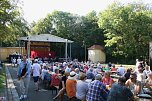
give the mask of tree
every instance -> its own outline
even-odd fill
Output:
[[[94,44],[99,44],[103,45],[104,38],[102,29],[99,28],[97,23],[98,19],[95,11],[88,13],[88,15],[84,16],[80,16],[66,12],[60,11],[54,11],[53,13],[49,14],[43,19],[42,19],[35,23],[33,23],[32,32],[31,30],[32,34],[41,33],[41,34],[45,33],[48,33],[56,35],[64,38],[67,39],[73,40],[75,42],[72,48],[73,48],[73,57],[78,58],[84,57],[84,42],[87,47],[89,47]],[[60,46],[59,44],[58,47]],[[63,53],[64,55],[64,52]]]
[[[123,5],[119,3],[115,3],[110,6],[104,11],[99,14],[99,22],[98,20],[99,27],[104,29],[105,31],[105,37],[108,38],[104,41],[106,42],[106,47],[109,47],[113,55],[119,56],[121,55],[127,57],[132,57],[133,59],[137,58],[141,56],[147,56],[148,54],[148,48],[149,42],[152,37],[152,29],[151,31],[152,25],[152,11],[148,9],[147,10],[147,6],[141,3],[138,3]]]
[[[103,31],[100,27],[99,29],[98,23],[98,19],[97,15],[95,11],[92,11],[88,13],[83,20],[85,28],[84,27],[85,31],[85,37],[84,35],[86,43],[89,43],[87,44],[88,46],[88,47],[94,44],[96,44],[104,46],[105,42],[104,44],[104,36]]]
[[[4,46],[17,45],[13,43],[16,43],[16,39],[20,36],[24,36],[27,32],[29,30],[28,27],[27,23],[22,17],[20,12],[20,8],[16,5],[19,3],[18,0],[1,0],[0,3],[0,36],[1,36],[0,40],[3,44]]]

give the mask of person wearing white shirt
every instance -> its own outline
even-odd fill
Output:
[[[140,67],[140,62],[137,58],[136,61],[135,72],[139,71],[138,70],[139,65]]]
[[[149,73],[151,73],[150,67],[147,65],[146,64],[145,69],[143,72],[146,76],[147,79]]]
[[[18,66],[21,62],[22,61],[20,57],[18,57],[17,62],[17,68]]]
[[[55,65],[54,63],[53,70],[54,73],[56,69],[60,69],[59,68],[56,63]]]
[[[44,75],[45,77],[46,73],[50,72],[49,71],[45,65],[42,70],[41,77],[42,80],[44,80]]]
[[[38,65],[38,59],[35,59],[34,62],[35,62],[32,67],[32,69],[33,77],[36,89],[34,90],[38,91],[39,89],[39,81],[38,83],[41,71],[41,67],[39,63]]]
[[[16,60],[17,59],[13,58],[12,62],[15,68],[16,61]]]

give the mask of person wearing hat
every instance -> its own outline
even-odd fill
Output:
[[[34,90],[38,91],[39,89],[39,81],[38,83],[41,71],[41,67],[39,63],[38,65],[38,59],[36,59],[35,58],[34,63],[32,67],[32,72],[35,86],[36,89]]]
[[[66,90],[68,98],[72,98],[76,97],[76,73],[74,71],[70,72],[70,76],[69,74],[67,81],[66,82]]]
[[[79,80],[77,81],[76,88],[76,98],[81,100],[82,101],[86,101],[86,96],[88,89],[88,84],[89,83],[85,82],[86,78],[87,77],[85,73],[80,73],[79,76]]]

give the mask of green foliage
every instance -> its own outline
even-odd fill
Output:
[[[146,5],[140,3],[136,4],[138,3],[123,5],[122,5],[119,3],[115,3],[110,6],[104,11],[99,14],[99,22],[98,20],[99,27],[104,29],[105,31],[105,37],[107,38],[105,41],[106,45],[105,46],[111,49],[108,50],[115,56],[122,55],[126,57],[132,57],[137,58],[141,56],[148,56],[148,47],[150,39],[152,39],[152,29],[151,31],[152,25],[152,11],[148,9]]]
[[[67,39],[73,40],[75,43],[74,45],[77,47],[72,47],[74,52],[73,53],[73,54],[75,58],[84,57],[82,53],[84,53],[84,46],[85,44],[88,48],[89,47],[94,44],[97,44],[104,45],[104,37],[102,29],[101,30],[98,26],[97,20],[98,22],[98,18],[95,11],[93,11],[89,13],[85,16],[80,16],[66,12],[60,11],[54,11],[53,13],[49,14],[43,19],[39,20],[38,22],[34,22],[32,25],[31,34],[36,34],[41,33],[39,34],[48,33],[53,34],[64,38]],[[64,47],[59,45],[58,45],[60,47]],[[78,50],[82,50],[83,51],[78,51]],[[79,52],[81,53],[78,53]]]
[[[5,84],[5,78],[6,80],[5,75],[5,68],[3,67],[0,71],[0,92],[4,90]]]
[[[29,30],[27,23],[22,17],[20,12],[20,8],[16,5],[19,3],[18,0],[1,0],[0,3],[0,37],[1,35],[0,40],[0,42],[4,43],[3,44],[3,46],[12,46],[17,44],[16,41],[19,36],[24,36],[26,35],[28,30]]]

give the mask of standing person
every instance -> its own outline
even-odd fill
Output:
[[[95,80],[91,82],[88,86],[88,92],[86,96],[86,101],[107,101],[108,93],[110,92],[106,89],[105,85],[101,82],[102,77],[101,74],[97,74],[95,77]]]
[[[28,93],[28,89],[30,80],[31,67],[31,63],[27,61],[27,58],[25,54],[23,57],[23,61],[19,64],[17,73],[20,86],[20,92],[21,94],[20,99],[27,98]]]
[[[12,61],[15,68],[16,61],[16,58],[14,57]]]
[[[41,72],[41,67],[39,63],[38,65],[38,59],[35,59],[34,62],[35,62],[32,67],[33,79],[34,79],[35,87],[36,88],[35,91],[38,91],[39,89],[39,81],[38,83]]]
[[[113,84],[109,94],[108,99],[107,101],[132,101],[134,97],[133,94],[130,89],[125,86],[126,78],[125,77],[121,77],[118,79],[118,83]]]
[[[20,57],[18,57],[17,62],[17,68],[21,62],[22,61]]]

